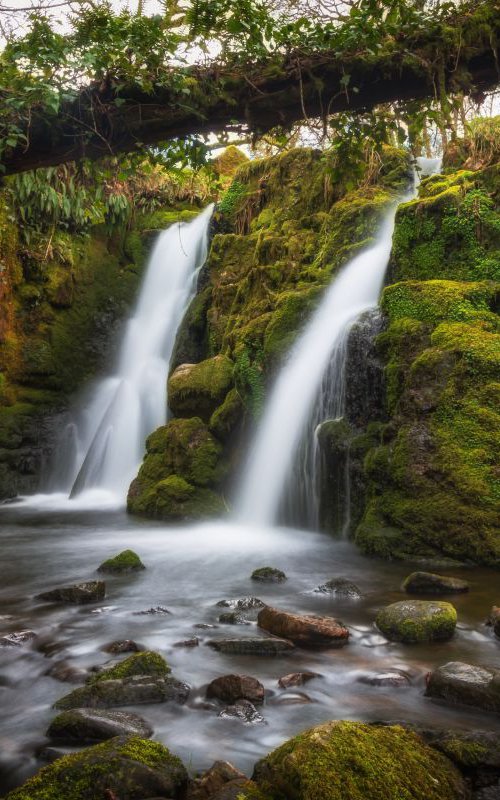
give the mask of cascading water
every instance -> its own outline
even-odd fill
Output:
[[[69,491],[72,498],[85,490],[96,487],[113,492],[124,497],[141,461],[145,439],[150,432],[165,422],[167,411],[166,382],[169,364],[178,328],[196,289],[196,277],[207,256],[207,234],[213,207],[209,206],[193,222],[174,224],[160,234],[151,255],[135,312],[127,324],[115,372],[98,383],[87,407],[79,416],[78,421],[70,423],[63,433],[52,481],[53,488],[59,491]]]

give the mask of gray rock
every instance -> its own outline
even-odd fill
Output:
[[[142,652],[145,648],[141,645],[137,644],[134,640],[119,640],[110,643],[103,648],[103,651],[115,655],[124,653],[135,652]]]
[[[133,611],[134,615],[145,615],[166,614],[172,614],[166,607],[160,606],[155,606],[157,607],[152,607],[148,609],[135,612]]]
[[[241,699],[247,700],[254,704],[261,704],[264,700],[264,686],[256,679],[250,676],[245,675],[229,674],[215,679],[208,685],[206,693],[207,698],[216,698],[224,702],[232,704]]]
[[[271,656],[283,654],[292,651],[294,647],[293,643],[285,639],[275,637],[271,638],[238,638],[214,640],[206,643],[219,652],[226,654],[241,655],[256,655]]]
[[[254,570],[251,576],[251,579],[256,581],[270,583],[281,583],[288,579],[285,573],[278,569],[267,566]]]
[[[220,615],[218,619],[220,623],[224,624],[237,625],[247,625],[252,624],[242,616],[240,612],[234,611],[230,612],[226,612]]]
[[[412,594],[419,594],[442,595],[467,592],[469,588],[468,582],[457,578],[445,576],[429,572],[420,572],[411,573],[405,580],[402,585],[402,590]]]
[[[83,683],[87,676],[87,671],[77,667],[70,663],[64,660],[55,662],[46,672],[46,675],[58,681],[70,683]]]
[[[36,638],[37,634],[31,630],[24,630],[13,632],[4,636],[0,637],[0,647],[19,647],[28,642]]]
[[[241,700],[233,704],[228,706],[221,711],[218,715],[221,718],[234,718],[239,719],[246,724],[256,724],[263,723],[264,719],[252,703],[246,700]]]
[[[333,579],[317,587],[314,591],[316,593],[327,594],[342,598],[353,599],[359,599],[363,596],[360,590],[353,582],[342,578]]]
[[[406,600],[394,603],[381,610],[377,616],[376,623],[381,632],[390,640],[411,643],[429,641],[443,641],[451,638],[455,631],[457,616],[455,608],[449,602],[441,601]]]
[[[119,735],[137,736],[148,739],[153,733],[151,726],[141,717],[134,713],[121,711],[106,711],[97,709],[81,708],[76,709],[64,711],[52,721],[47,731],[47,736],[56,741],[68,743],[86,743],[107,740]]]
[[[452,705],[466,705],[473,706],[482,710],[500,712],[500,670],[492,668],[458,662],[450,662],[429,673],[426,692],[427,696],[441,699]]]
[[[319,673],[306,671],[302,672],[291,673],[279,678],[278,685],[282,688],[286,689],[295,686],[300,686],[313,679],[313,678],[322,677]]]
[[[170,702],[184,703],[187,699],[189,694],[189,686],[172,677],[148,676],[135,676],[127,678],[111,680],[101,680],[96,683],[78,688],[55,703],[54,708],[63,710],[78,708],[107,708],[121,706]]]
[[[251,620],[255,620],[260,609],[265,605],[263,601],[256,597],[251,596],[238,599],[221,600],[216,605],[219,607],[229,608],[238,613],[245,612],[244,617]]]
[[[56,589],[41,593],[36,598],[51,602],[56,602],[76,604],[87,604],[102,601],[105,596],[105,583],[101,581],[91,581],[80,584],[56,588]]]
[[[200,641],[198,637],[192,637],[192,638],[174,643],[173,646],[178,648],[181,647],[187,648],[191,648],[199,646]]]

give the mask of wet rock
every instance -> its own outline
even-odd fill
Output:
[[[134,676],[158,676],[163,677],[171,672],[171,668],[161,655],[153,651],[142,651],[129,656],[125,659],[117,663],[110,666],[105,665],[103,669],[99,671],[97,675],[89,676],[87,683],[93,683],[110,680],[126,678]]]
[[[36,754],[38,759],[46,763],[51,763],[68,754],[64,750],[60,750],[56,748],[48,746],[45,746],[39,750]]]
[[[224,702],[232,704],[240,699],[244,699],[256,704],[264,703],[264,687],[258,680],[250,676],[245,675],[229,674],[218,678],[214,680],[208,685],[206,693],[207,698],[216,698]]]
[[[226,612],[220,615],[218,619],[220,623],[224,624],[239,625],[247,625],[252,624],[242,616],[242,614],[236,611],[231,612]]]
[[[36,638],[37,634],[31,630],[23,630],[10,633],[0,637],[0,647],[19,647],[28,642]]]
[[[461,593],[469,591],[469,586],[468,582],[457,578],[444,576],[438,574],[427,572],[414,572],[407,577],[401,586],[402,590],[412,594],[422,594],[441,595],[457,593]]]
[[[286,689],[295,686],[301,686],[314,678],[323,677],[318,673],[307,671],[301,672],[291,673],[279,678],[278,685],[282,688]]]
[[[128,549],[121,552],[115,556],[104,561],[98,568],[98,572],[110,574],[114,575],[123,574],[140,571],[145,569],[145,567],[138,555],[133,551]]]
[[[54,704],[54,708],[62,710],[78,708],[107,708],[132,705],[172,702],[185,703],[189,694],[189,686],[172,677],[146,676],[141,675],[121,679],[105,680],[78,688],[60,699]]]
[[[256,610],[264,607],[265,603],[257,597],[250,596],[238,599],[225,599],[215,603],[219,607],[229,608],[240,611],[247,611]]]
[[[267,606],[258,614],[258,626],[271,633],[290,640],[299,646],[312,648],[323,647],[339,647],[348,643],[349,631],[337,620],[331,617],[321,616],[298,615]]]
[[[469,705],[483,710],[500,712],[500,669],[467,664],[462,662],[450,662],[437,668],[428,676],[426,694],[428,696],[441,699],[452,705]]]
[[[23,784],[21,788],[13,791],[6,797],[15,800],[26,797],[30,800],[47,800],[51,798],[87,800],[101,800],[115,798],[134,800],[155,796],[164,798],[179,797],[183,792],[187,783],[187,773],[181,761],[160,743],[135,737],[116,737],[106,742],[86,748],[82,751],[57,759]]]
[[[103,648],[103,651],[115,655],[131,652],[139,652],[145,649],[142,645],[137,644],[135,641],[127,639],[128,640],[118,640],[110,643]]]
[[[246,779],[236,779],[227,783],[214,794],[211,796],[210,800],[251,800],[268,800],[260,792],[256,784],[252,781]]]
[[[495,636],[500,637],[500,607],[493,606],[486,621],[486,625],[492,626]]]
[[[278,569],[267,566],[255,569],[251,575],[251,579],[259,582],[276,583],[280,583],[288,579],[285,573]]]
[[[307,704],[313,702],[309,695],[303,692],[292,692],[281,695],[273,700],[273,704],[280,705],[298,705]]]
[[[333,579],[317,587],[314,591],[315,593],[328,594],[343,598],[352,599],[359,599],[363,596],[360,590],[353,582],[345,579],[339,578],[337,579]]]
[[[247,780],[244,774],[237,769],[227,761],[216,761],[210,769],[197,778],[190,781],[187,790],[186,800],[212,800],[213,796],[227,784],[236,780],[243,781]]]
[[[406,600],[394,603],[381,610],[377,616],[376,623],[381,632],[390,640],[408,643],[431,641],[443,641],[451,638],[455,630],[457,619],[457,614],[455,609],[450,603],[442,601],[432,601]]]
[[[81,584],[57,588],[37,595],[37,599],[53,602],[69,603],[74,604],[85,604],[98,602],[104,599],[105,595],[105,583],[101,581],[90,581]]]
[[[131,712],[115,711],[106,711],[97,709],[77,708],[76,709],[64,711],[51,722],[46,735],[53,740],[68,743],[86,743],[107,740],[117,736],[139,736],[143,738],[149,738],[153,733],[151,726],[140,716]]]
[[[410,686],[410,678],[404,673],[398,670],[388,671],[370,675],[365,675],[358,678],[358,681],[367,685],[385,687],[393,687],[398,688]]]
[[[417,727],[416,731],[427,742],[441,751],[463,771],[467,771],[470,774],[480,769],[483,773],[481,780],[485,778],[484,771],[488,771],[489,776],[493,778],[493,783],[496,777],[500,777],[500,736],[498,732],[479,730],[465,730],[421,729]]]
[[[168,384],[168,391],[169,405],[174,415],[178,417],[200,417],[204,422],[208,422],[212,414],[223,402],[227,394],[232,387],[234,364],[226,355],[218,355],[195,364],[180,364],[169,377]]]
[[[172,614],[166,607],[160,606],[155,606],[157,607],[152,607],[148,609],[135,612],[132,613],[135,615],[144,615],[167,614]]]
[[[192,637],[192,638],[182,641],[177,642],[173,644],[174,647],[178,647],[191,648],[199,646],[200,641],[198,637]]]
[[[198,623],[193,625],[194,628],[199,629],[205,630],[210,629],[214,629],[218,627],[218,626],[213,624],[207,623]]]
[[[45,675],[62,682],[73,683],[82,683],[87,677],[87,671],[75,666],[67,661],[63,660],[54,663],[46,672]]]
[[[214,640],[206,643],[219,652],[232,655],[260,655],[269,656],[280,655],[291,651],[295,648],[293,643],[283,638],[274,637],[272,638],[238,638]]]
[[[218,715],[221,718],[236,718],[241,720],[247,724],[263,723],[264,719],[252,703],[246,700],[239,700],[239,701],[223,709]]]

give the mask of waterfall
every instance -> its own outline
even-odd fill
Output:
[[[151,253],[135,310],[127,323],[115,370],[96,385],[86,407],[62,434],[52,482],[55,489],[69,491],[71,498],[94,486],[124,496],[141,462],[146,436],[167,420],[166,380],[178,328],[196,289],[196,277],[207,256],[207,235],[213,207],[209,206],[191,223],[176,223],[160,234]]]

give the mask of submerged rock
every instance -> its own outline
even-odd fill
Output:
[[[153,733],[151,726],[140,716],[131,712],[115,711],[105,711],[97,709],[77,709],[64,711],[52,721],[47,731],[47,736],[56,741],[68,743],[84,743],[107,740],[117,736],[133,735],[148,739]]]
[[[274,583],[279,583],[288,579],[285,573],[278,569],[267,566],[255,569],[251,575],[251,579],[256,581]]]
[[[291,651],[295,648],[293,643],[283,638],[274,637],[272,638],[238,638],[214,640],[207,643],[211,647],[220,652],[225,654],[242,655],[258,655],[271,656],[283,654]]]
[[[79,668],[72,664],[64,660],[55,663],[47,670],[45,674],[58,681],[72,683],[81,683],[86,679],[88,674],[86,670]]]
[[[411,643],[427,641],[443,641],[452,637],[456,628],[457,616],[455,608],[449,603],[442,601],[413,601],[407,600],[394,603],[381,610],[377,616],[376,623],[381,632],[390,640]]]
[[[93,684],[100,681],[107,681],[117,679],[127,678],[133,676],[159,676],[163,677],[171,672],[171,668],[162,656],[155,652],[151,651],[141,651],[130,656],[116,664],[105,668],[96,675],[90,676],[87,682]]]
[[[428,677],[426,692],[427,696],[441,699],[452,705],[466,705],[473,706],[482,710],[500,712],[500,669],[468,664],[461,662],[450,662],[432,671]]]
[[[366,800],[371,797],[386,800],[400,800],[404,797],[413,800],[465,800],[468,794],[461,774],[447,758],[423,742],[417,735],[398,726],[377,727],[354,722],[333,721],[308,730],[288,741],[256,764],[252,778],[264,793],[280,800]]]
[[[0,647],[19,647],[26,643],[35,639],[37,635],[33,630],[20,630],[0,637]]]
[[[243,614],[236,611],[232,611],[230,612],[226,612],[220,615],[218,619],[219,622],[224,624],[239,625],[248,625],[251,623],[241,615]]]
[[[331,617],[302,615],[294,614],[267,606],[258,614],[258,623],[260,627],[277,636],[281,636],[303,647],[339,647],[348,643],[349,631],[337,620]]]
[[[333,579],[317,587],[314,591],[315,593],[328,594],[343,598],[354,599],[359,599],[363,596],[360,590],[353,582],[342,578]]]
[[[248,724],[263,723],[264,719],[251,702],[247,700],[242,699],[228,706],[217,715],[222,718],[234,718],[242,720],[244,723]]]
[[[145,567],[138,555],[133,551],[128,549],[121,552],[115,556],[104,561],[98,568],[98,572],[113,574],[121,574],[144,570]]]
[[[81,584],[57,588],[37,595],[37,599],[53,602],[69,603],[74,604],[86,604],[98,602],[104,599],[105,595],[105,583],[101,581],[90,581]]]
[[[278,680],[278,685],[282,688],[286,689],[295,686],[301,686],[313,679],[319,677],[323,677],[318,673],[305,671],[301,672],[291,673],[281,677]]]
[[[139,675],[126,678],[109,680],[101,680],[95,683],[78,688],[72,692],[56,701],[54,708],[63,710],[78,708],[106,708],[133,705],[172,702],[185,703],[189,694],[189,686],[170,676],[164,677]]]
[[[43,768],[20,787],[7,794],[7,800],[101,800],[118,796],[121,800],[138,800],[149,797],[178,797],[187,784],[187,773],[180,759],[173,755],[161,743],[135,737],[116,737],[106,742],[87,748],[80,752],[58,758],[51,764]]]
[[[139,652],[144,650],[145,648],[134,641],[129,639],[125,640],[120,640],[112,642],[107,645],[103,648],[103,651],[112,654],[116,655],[129,652]]]
[[[152,607],[148,609],[135,612],[133,612],[135,616],[149,615],[162,614],[172,614],[166,607],[162,606],[155,606],[157,607]]]
[[[402,585],[402,590],[412,594],[422,594],[441,595],[446,594],[461,593],[469,591],[469,585],[467,581],[452,577],[442,576],[438,574],[427,572],[414,572],[405,579]]]
[[[216,698],[224,702],[232,704],[241,699],[245,699],[255,704],[263,703],[264,699],[264,687],[258,680],[250,676],[245,675],[229,674],[218,678],[214,680],[208,685],[206,693],[207,698]]]
[[[198,637],[192,637],[192,638],[174,643],[173,646],[178,648],[180,647],[191,648],[199,646],[200,641]]]

